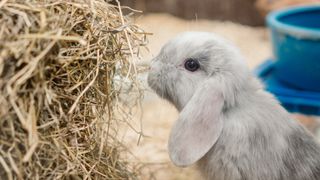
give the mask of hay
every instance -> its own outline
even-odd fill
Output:
[[[122,82],[126,80],[132,83],[135,90],[139,90],[139,84],[135,84],[137,69],[133,60],[139,51],[139,47],[145,45],[145,33],[130,21],[130,15],[122,16],[120,4],[113,5],[103,0],[32,0],[28,1],[20,0],[1,0],[0,5],[0,128],[0,178],[9,179],[134,179],[138,176],[135,168],[124,159],[122,153],[125,148],[117,138],[116,120],[114,114],[122,88]],[[128,113],[125,109],[123,113]]]

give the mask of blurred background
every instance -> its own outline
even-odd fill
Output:
[[[143,11],[137,19],[137,23],[146,31],[152,33],[149,37],[149,51],[141,52],[142,60],[150,60],[155,57],[164,43],[179,33],[185,31],[204,31],[213,32],[218,34],[233,42],[241,51],[246,58],[248,64],[253,71],[262,63],[268,59],[273,59],[272,45],[269,31],[265,24],[266,15],[271,11],[297,5],[301,5],[319,3],[318,0],[225,0],[140,0],[133,1],[129,0],[121,0],[122,5]],[[143,169],[145,172],[145,179],[195,179],[200,177],[193,167],[182,169],[176,167],[170,162],[167,151],[167,142],[170,130],[173,123],[177,118],[178,113],[173,106],[158,97],[144,84],[146,91],[144,99],[141,105],[142,111],[137,110],[132,125],[138,129],[142,125],[142,131],[144,135],[141,139],[137,136],[137,133],[129,129],[124,136],[124,141],[128,142],[132,151],[137,157],[148,165]],[[317,116],[297,112],[292,114],[292,117],[301,122],[317,136],[320,137],[319,125]],[[146,75],[142,75],[142,81],[145,81]]]
[[[121,0],[122,5],[126,5],[135,9],[143,11],[145,13],[168,13],[173,15],[179,17],[191,20],[198,19],[224,20],[231,21],[246,25],[255,26],[260,26],[264,25],[264,17],[269,11],[278,9],[294,5],[302,5],[320,2],[317,0],[236,0],[238,1],[232,0],[165,0]]]

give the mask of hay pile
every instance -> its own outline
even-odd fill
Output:
[[[137,70],[132,57],[137,55],[139,48],[145,44],[145,33],[131,22],[130,16],[123,16],[119,4],[113,5],[103,0],[1,0],[0,5],[0,179],[126,179],[135,179],[137,174],[135,169],[123,159],[121,154],[124,149],[117,138],[116,120],[114,114],[122,87],[123,80],[135,82]],[[133,88],[140,89],[137,84]]]

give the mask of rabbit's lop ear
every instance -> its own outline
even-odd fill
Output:
[[[211,79],[204,81],[203,86],[198,87],[193,96],[181,111],[178,119],[172,129],[169,140],[168,146],[170,158],[175,165],[184,167],[193,164],[205,155],[217,141],[222,131],[223,123],[221,114],[224,102],[223,94],[219,85],[219,83],[215,83],[215,81]]]

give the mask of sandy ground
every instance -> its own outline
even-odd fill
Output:
[[[161,180],[180,179],[184,180],[199,179],[199,175],[194,167],[182,168],[177,168],[170,162],[167,151],[167,142],[170,130],[173,123],[177,118],[178,113],[173,106],[158,97],[148,89],[142,104],[143,114],[141,119],[141,113],[137,113],[131,124],[138,129],[140,128],[140,120],[142,121],[144,137],[140,140],[139,145],[137,145],[139,137],[133,130],[127,130],[125,137],[126,144],[130,144],[129,148],[138,159],[147,164],[146,168],[144,168],[144,174],[143,179],[157,179]],[[147,31],[153,33],[149,38],[149,53],[144,53],[143,58],[148,60],[156,56],[162,46],[165,42],[179,33],[185,31],[205,31],[217,33],[233,42],[241,51],[246,58],[249,66],[253,68],[266,59],[271,57],[271,47],[268,36],[268,31],[264,28],[254,28],[229,22],[222,22],[203,20],[186,21],[166,14],[150,14],[139,19],[138,24]]]

